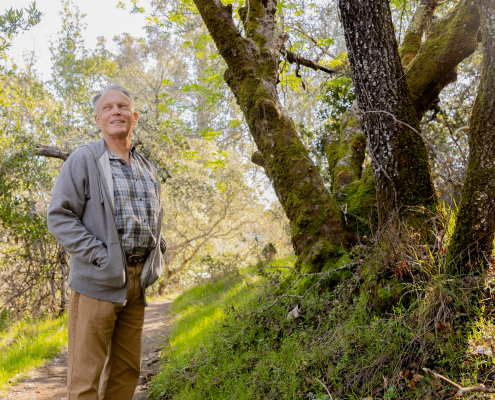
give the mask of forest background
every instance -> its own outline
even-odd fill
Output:
[[[14,315],[64,312],[67,306],[67,260],[65,252],[46,230],[46,211],[54,178],[68,154],[82,144],[100,137],[94,122],[90,99],[110,83],[117,83],[129,88],[134,95],[140,121],[133,138],[137,148],[158,166],[165,188],[161,197],[166,207],[165,226],[168,249],[161,292],[176,273],[175,286],[188,285],[222,265],[249,263],[269,242],[283,254],[290,251],[286,220],[273,194],[263,195],[269,190],[267,179],[246,157],[253,145],[231,96],[221,78],[221,65],[205,32],[195,32],[185,36],[167,34],[150,25],[145,37],[134,38],[125,33],[114,38],[115,53],[107,51],[103,37],[96,48],[87,48],[83,39],[84,17],[73,3],[63,2],[60,31],[50,42],[52,73],[50,79],[42,80],[36,70],[37,50],[26,51],[24,60],[18,63],[9,58],[9,47],[4,51],[1,100],[2,152],[6,158],[2,165],[1,201],[2,237],[1,289],[2,309]]]
[[[62,314],[67,306],[67,255],[46,231],[45,212],[53,180],[62,163],[78,145],[98,137],[89,103],[92,96],[111,82],[125,85],[135,94],[140,120],[135,136],[137,149],[158,166],[165,185],[162,195],[167,206],[164,229],[169,246],[165,273],[155,289],[158,293],[255,262],[261,265],[275,257],[295,253],[296,261],[288,274],[267,275],[276,286],[272,297],[291,308],[290,297],[301,300],[311,289],[347,284],[349,298],[374,315],[422,308],[421,328],[442,331],[461,315],[472,315],[468,303],[479,301],[470,295],[449,306],[465,289],[472,293],[491,268],[494,230],[493,138],[493,1],[379,1],[357,2],[257,1],[220,3],[216,0],[121,2],[116,6],[147,17],[146,34],[138,38],[125,33],[114,38],[112,46],[102,37],[95,48],[87,48],[81,35],[85,19],[71,2],[64,2],[60,34],[51,42],[52,78],[43,81],[36,73],[36,57],[32,53],[16,66],[9,58],[9,43],[15,34],[42,19],[35,9],[25,10],[30,19],[6,12],[3,23],[1,115],[3,160],[1,180],[0,215],[3,233],[0,295],[4,314],[14,317],[41,313]]]
[[[197,277],[207,265],[218,264],[219,255],[253,261],[247,255],[271,242],[283,256],[290,251],[288,222],[263,169],[249,160],[257,150],[235,98],[223,79],[226,66],[193,4],[185,2],[119,3],[118,8],[146,16],[144,37],[133,37],[125,33],[114,38],[111,53],[106,38],[100,37],[95,48],[87,47],[82,34],[85,28],[84,17],[73,3],[63,2],[60,31],[50,42],[52,73],[49,79],[41,79],[36,70],[37,51],[27,51],[22,62],[12,62],[7,46],[2,53],[2,154],[6,155],[2,168],[1,218],[2,222],[2,307],[20,316],[23,312],[65,311],[67,302],[65,280],[67,276],[66,254],[46,231],[45,214],[54,178],[64,158],[80,144],[100,137],[94,126],[90,98],[112,81],[127,86],[135,96],[140,119],[134,138],[138,148],[158,166],[164,183],[164,202],[167,206],[165,229],[169,247],[165,277],[161,282],[161,292],[173,275],[187,268]],[[326,3],[278,3],[281,32],[288,32],[288,51],[314,63],[310,68],[288,56],[281,66],[278,88],[283,105],[292,118],[312,160],[328,189],[342,200],[347,178],[337,178],[338,170],[332,170],[338,162],[327,144],[340,141],[342,116],[355,99],[344,35],[338,16],[337,2]],[[426,142],[437,193],[449,216],[460,200],[460,192],[466,173],[468,154],[467,126],[481,71],[481,55],[478,49],[457,66],[457,80],[444,88],[434,106],[421,121],[421,130]],[[420,2],[392,1],[391,8],[397,41],[401,43]],[[363,213],[362,209],[369,211],[373,195],[339,203],[340,212],[358,215],[361,239],[371,233],[373,218]],[[447,2],[437,9],[438,17],[448,15],[455,3]],[[367,155],[358,169],[370,170],[371,159]]]

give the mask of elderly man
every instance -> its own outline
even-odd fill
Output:
[[[70,272],[68,283],[72,290],[69,308],[69,337],[68,350],[69,358],[67,400],[131,400],[139,378],[144,314],[147,287],[157,280],[164,264],[160,250],[162,212],[160,202],[160,183],[154,167],[137,152],[131,142],[132,130],[138,119],[129,90],[112,84],[93,98],[96,125],[102,130],[102,139],[85,144],[74,152],[66,161],[57,177],[48,211],[48,226],[51,233],[70,254]]]

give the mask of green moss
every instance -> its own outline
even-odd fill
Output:
[[[363,284],[361,288],[362,294],[366,294],[376,313],[390,312],[395,305],[399,304],[404,295],[405,286],[399,277],[390,276],[390,271],[384,268],[384,263],[376,259],[367,259],[361,269],[360,274]]]
[[[376,188],[372,168],[368,166],[363,173],[360,179],[351,183],[343,192],[346,196],[339,198],[342,205],[347,204],[348,215],[347,218],[347,223],[350,228],[362,236],[371,234],[371,228],[377,224],[376,197]]]
[[[326,262],[323,268],[315,271],[314,264],[303,264],[299,266],[300,273],[308,273],[324,271],[329,271],[340,267],[353,261],[347,253],[343,256],[336,256],[334,255],[326,258]],[[336,286],[336,285],[352,276],[352,269],[345,269],[329,274],[318,286],[323,290],[330,290]],[[318,281],[320,277],[307,277],[299,280],[293,287],[293,293],[301,295],[305,293],[308,289]],[[278,295],[284,293],[287,288],[292,284],[297,277],[295,274],[289,273],[278,287],[275,293]]]
[[[344,115],[341,122],[339,140],[327,140],[324,144],[324,148],[329,165],[329,170],[334,191],[339,192],[353,181],[360,179],[362,172],[362,165],[365,157],[366,147],[366,138],[362,131],[361,122],[359,115],[359,111],[356,106],[352,106]]]
[[[477,2],[470,0],[463,0],[446,16],[432,24],[427,38],[416,57],[409,65],[406,76],[412,99],[420,119],[446,84],[452,81],[448,76],[458,63],[474,52],[477,47],[477,34],[480,24],[480,16]],[[404,52],[413,51],[409,49],[403,49]]]
[[[365,154],[366,148],[367,143],[365,135],[361,133],[351,136],[350,147],[351,152],[350,165],[353,175],[360,178],[362,173],[362,166],[365,158]]]
[[[400,50],[400,55],[403,66],[407,66],[413,60],[421,46],[422,34],[410,32],[408,32],[404,39],[403,45]]]

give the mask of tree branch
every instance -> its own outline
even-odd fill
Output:
[[[476,386],[470,387],[465,388],[444,376],[434,372],[427,368],[422,368],[425,372],[429,373],[435,377],[442,380],[447,383],[454,387],[458,390],[456,397],[459,397],[465,394],[470,393],[476,392],[485,393],[495,393],[495,388],[488,388],[483,385]]]
[[[202,18],[220,53],[229,66],[237,59],[242,59],[246,55],[244,47],[246,40],[241,37],[240,33],[235,24],[232,17],[232,5],[225,6],[218,0],[193,0],[198,9]]]
[[[480,25],[480,16],[478,2],[471,0],[462,0],[452,11],[432,25],[425,41],[417,53],[416,57],[411,61],[406,71],[407,82],[410,90],[411,97],[419,117],[421,118],[431,105],[437,101],[439,93],[450,83],[456,80],[455,67],[477,49],[477,35]]]
[[[337,71],[331,70],[313,61],[304,58],[300,55],[296,53],[286,50],[287,58],[288,63],[293,63],[305,66],[312,69],[316,71],[320,70],[329,74],[333,74]]]
[[[253,153],[251,157],[251,161],[255,164],[265,168],[265,161],[262,154],[258,151],[257,151]]]
[[[72,152],[73,151],[68,151],[57,147],[51,146],[47,146],[37,145],[33,148],[24,150],[19,150],[14,152],[11,157],[8,158],[4,164],[4,165],[8,165],[10,162],[16,158],[24,156],[24,155],[41,156],[49,158],[57,158],[66,161]]]
[[[39,145],[41,146],[36,146],[34,149],[30,150],[34,155],[48,157],[61,159],[65,161],[66,161],[72,152],[73,151],[68,151],[52,146],[43,146]]]
[[[412,61],[421,47],[421,45],[423,34],[430,22],[437,5],[434,0],[422,0],[417,7],[406,32],[400,51],[401,60],[403,65],[406,66]]]

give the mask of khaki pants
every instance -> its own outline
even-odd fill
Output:
[[[145,307],[141,297],[140,276],[144,264],[140,264],[134,267],[129,267],[129,283],[126,305],[93,299],[73,291],[71,295],[69,307],[68,346],[68,361],[67,400],[132,400],[139,377],[140,372],[142,339]]]

